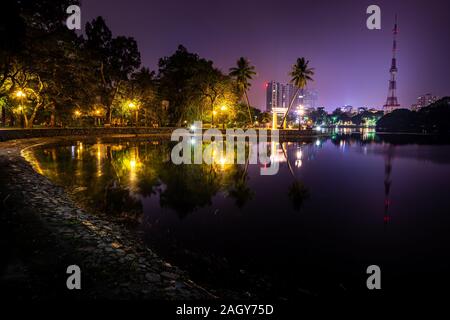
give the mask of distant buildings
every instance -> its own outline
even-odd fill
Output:
[[[271,112],[273,108],[288,108],[291,101],[297,89],[294,85],[290,84],[282,84],[275,81],[271,81],[266,84],[266,111]],[[306,109],[316,109],[318,102],[318,94],[317,90],[305,89],[299,91],[297,97],[295,97],[292,109],[294,111],[301,105]]]
[[[435,102],[440,99],[436,96],[434,96],[429,93],[422,95],[417,98],[417,102],[416,103],[411,105],[411,110],[414,111],[418,111],[424,107],[425,107]]]
[[[339,108],[339,110],[343,113],[350,114],[357,113],[353,111],[355,110],[352,106],[348,105],[346,105],[344,106]]]

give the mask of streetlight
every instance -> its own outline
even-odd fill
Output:
[[[299,116],[299,131],[301,128],[301,121],[304,114],[304,109],[303,105],[300,105],[298,110],[297,112]]]
[[[227,111],[227,107],[226,105],[222,105],[220,108],[220,110],[223,112],[221,113],[225,113]],[[222,115],[222,129],[224,129],[224,125],[225,117],[226,116]]]
[[[16,91],[15,95],[17,96],[15,97],[22,98],[26,97],[26,95],[23,91],[19,89],[20,90]]]
[[[211,127],[214,127],[214,117],[217,113],[218,112],[214,110],[214,106],[213,108],[212,115],[212,120]]]
[[[25,92],[19,89],[15,92],[15,96],[18,98],[20,103],[18,109],[23,117],[23,119],[21,116],[21,120],[24,119],[26,128],[28,125],[27,120],[23,111],[24,111],[23,100],[26,96]]]
[[[138,125],[138,108],[137,104],[133,103],[135,102],[130,101],[128,104],[128,107],[133,110],[134,108],[135,110],[135,122],[137,128]]]
[[[94,113],[95,115],[94,120],[95,118],[95,125],[97,125],[97,123],[100,127],[101,121],[100,117],[101,115],[101,110],[99,109],[95,109]]]

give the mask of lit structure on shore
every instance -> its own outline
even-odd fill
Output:
[[[390,73],[390,77],[388,95],[386,103],[383,107],[384,113],[386,114],[400,108],[396,94],[397,85],[396,80],[396,76],[398,71],[396,63],[397,39],[398,30],[397,25],[397,14],[395,17],[395,22],[393,32],[393,46],[392,51],[393,55],[391,63]]]

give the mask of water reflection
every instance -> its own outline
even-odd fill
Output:
[[[79,199],[86,199],[110,213],[124,214],[142,212],[142,206],[138,205],[141,200],[158,195],[161,208],[170,208],[176,211],[182,217],[202,207],[211,205],[213,196],[220,192],[224,192],[234,199],[237,207],[242,208],[254,193],[247,184],[248,180],[249,157],[244,165],[229,164],[229,161],[220,161],[221,158],[212,151],[212,158],[219,158],[210,165],[173,165],[170,160],[171,143],[167,141],[159,141],[151,143],[143,142],[129,142],[117,144],[99,143],[88,145],[79,141],[69,146],[58,146],[46,147],[29,154],[30,159],[36,168],[41,168],[40,172],[60,184],[67,186]],[[278,151],[272,153],[271,161],[287,161],[279,157],[280,147],[274,144],[273,148]],[[247,156],[250,148],[255,147],[247,145]]]
[[[203,207],[211,206],[213,197],[220,193],[234,199],[237,208],[243,208],[248,201],[252,199],[255,192],[248,184],[251,179],[263,179],[252,174],[254,178],[249,175],[249,168],[259,166],[249,164],[248,152],[256,152],[257,146],[246,143],[246,161],[244,165],[232,164],[228,161],[219,161],[224,158],[212,151],[212,157],[217,159],[210,165],[174,165],[170,160],[170,152],[173,144],[168,141],[105,143],[99,142],[89,145],[80,140],[71,145],[65,146],[57,145],[40,149],[28,154],[37,171],[49,177],[58,183],[67,186],[81,199],[100,205],[100,209],[107,209],[108,213],[119,214],[142,212],[142,206],[138,205],[143,199],[158,196],[160,207],[173,209],[182,217]],[[383,154],[385,159],[385,178],[386,204],[388,208],[392,165],[395,147],[384,138],[376,135],[373,130],[365,129],[358,131],[345,129],[332,133],[330,139],[317,139],[312,142],[293,142],[271,143],[269,147],[270,160],[283,164],[281,176],[285,176],[286,171],[291,176],[284,179],[282,188],[291,200],[294,209],[298,211],[309,195],[308,188],[298,175],[307,163],[313,161],[326,143],[335,145],[339,151],[345,153],[350,149],[352,153],[375,154]],[[433,156],[429,152],[409,154],[410,146],[398,153],[396,157],[418,157]]]
[[[450,207],[445,190],[450,190],[450,147],[446,142],[420,136],[378,135],[369,130],[355,131],[333,132],[328,139],[323,138],[270,144],[270,160],[280,162],[279,174],[272,176],[260,176],[260,165],[244,164],[230,164],[217,161],[210,165],[174,165],[169,158],[172,145],[169,141],[75,142],[69,145],[45,146],[28,154],[35,168],[54,181],[69,188],[76,197],[105,213],[137,222],[144,232],[144,238],[165,255],[187,267],[197,276],[222,286],[242,286],[247,289],[256,287],[239,270],[247,270],[266,275],[276,284],[270,290],[290,296],[297,296],[300,288],[316,291],[326,290],[317,283],[335,284],[338,291],[342,282],[346,288],[355,288],[353,275],[361,275],[362,264],[375,261],[401,273],[406,262],[420,269],[430,268],[422,257],[447,261],[444,255],[450,248]],[[425,247],[443,249],[428,252]],[[247,145],[246,153],[256,146]]]

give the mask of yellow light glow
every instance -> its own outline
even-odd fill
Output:
[[[78,117],[79,116],[81,115],[81,112],[78,110],[77,109],[74,113],[74,115]]]
[[[217,111],[213,111],[213,115],[216,115],[217,113]]]
[[[17,92],[16,90],[16,94],[15,92],[16,97],[21,98],[25,97],[26,95],[22,90],[18,90]]]
[[[102,155],[101,150],[101,145],[99,144],[97,144],[97,151],[96,153],[98,162],[100,162],[102,157],[100,156]]]
[[[136,108],[136,104],[132,102],[129,102],[128,105],[129,108],[132,109]]]
[[[227,109],[228,108],[224,105],[222,106],[221,107],[221,111],[226,111]]]

